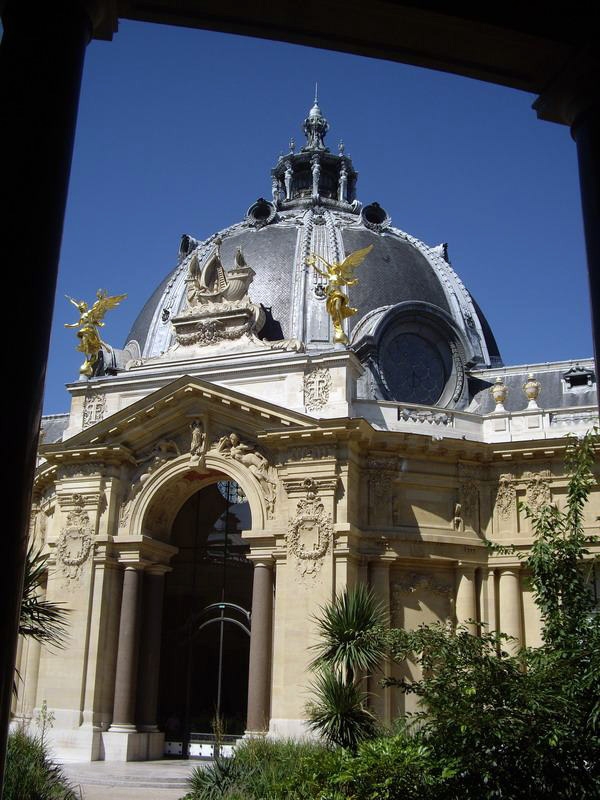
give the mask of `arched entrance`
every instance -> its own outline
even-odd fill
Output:
[[[250,612],[252,597],[253,567],[246,557],[249,547],[242,539],[241,531],[251,529],[250,506],[240,486],[234,481],[223,477],[192,495],[179,510],[172,525],[170,542],[179,549],[171,561],[172,571],[166,576],[163,618],[159,694],[159,725],[168,741],[181,743],[182,756],[188,755],[190,742],[212,732],[215,718],[219,716],[227,734],[240,735],[245,731],[248,694],[248,675]]]

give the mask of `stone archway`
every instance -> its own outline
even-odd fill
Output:
[[[177,518],[197,498],[214,496],[218,482],[239,487],[246,505],[245,520],[239,519],[234,532],[244,550],[245,574],[242,596],[232,595],[231,600],[246,611],[252,608],[255,621],[249,641],[246,634],[244,655],[237,661],[243,665],[237,674],[233,701],[229,695],[221,706],[229,716],[232,733],[242,733],[247,718],[250,731],[265,731],[269,721],[273,588],[273,565],[270,557],[246,561],[245,554],[249,549],[240,536],[243,529],[261,535],[272,507],[273,497],[267,496],[258,476],[245,464],[214,451],[206,455],[201,465],[193,462],[188,455],[173,457],[156,466],[130,495],[130,503],[119,538],[122,553],[138,546],[147,556],[155,549],[167,548],[172,557],[171,566],[137,563],[125,567],[124,586],[134,580],[142,584],[142,612],[136,711],[137,730],[156,738],[156,747],[149,745],[147,757],[161,757],[165,725],[171,716],[164,701],[165,693],[158,677],[165,671],[158,665],[168,663],[169,643],[164,642],[162,620],[165,611],[165,631],[172,627],[167,608],[172,585],[178,591],[177,565],[180,546]],[[190,608],[191,625],[194,620],[193,615],[221,597],[196,597],[196,609]],[[203,728],[211,729],[208,721],[211,699],[204,696]],[[110,731],[124,733],[126,726],[113,720]],[[198,715],[191,706],[188,722],[198,721]],[[199,660],[197,656],[191,660],[192,673],[195,669]],[[127,720],[134,719],[130,704]],[[120,692],[116,680],[115,697]],[[186,733],[195,727],[189,724]]]
[[[214,475],[210,483],[206,482],[182,504],[172,524],[169,542],[179,550],[171,562],[171,570],[166,577],[164,594],[160,678],[158,696],[158,721],[166,736],[168,752],[184,755],[200,755],[200,741],[206,741],[218,716],[225,733],[239,736],[245,732],[248,695],[248,670],[253,573],[252,563],[246,558],[250,546],[242,539],[241,532],[251,528],[250,506],[243,491],[236,482]]]

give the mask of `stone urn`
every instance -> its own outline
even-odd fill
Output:
[[[526,381],[523,385],[523,390],[528,401],[528,408],[533,409],[537,409],[538,407],[537,401],[541,386],[540,382],[535,379],[534,373],[529,373]]]
[[[496,405],[495,412],[500,412],[505,411],[504,404],[508,394],[508,388],[501,377],[497,377],[494,383],[490,389],[493,398]]]

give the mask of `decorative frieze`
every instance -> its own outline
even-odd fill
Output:
[[[318,491],[316,483],[310,479],[305,479],[303,485],[307,496],[298,501],[294,518],[288,521],[287,546],[289,555],[295,559],[297,570],[302,577],[308,576],[315,577],[320,570],[324,559],[328,551],[332,547],[334,532],[331,518],[327,513]]]
[[[60,465],[57,470],[57,479],[59,480],[73,478],[88,477],[94,475],[101,475],[104,465],[99,462],[88,462],[86,463],[73,463]]]
[[[428,592],[443,596],[452,596],[454,591],[453,586],[440,580],[432,574],[412,572],[403,574],[391,583],[392,597],[401,595],[410,594],[421,591]]]
[[[289,451],[289,460],[294,461],[317,460],[329,458],[335,458],[336,452],[335,446],[321,445],[314,445],[316,446],[292,447]]]
[[[405,407],[398,410],[398,421],[410,422],[426,424],[438,426],[447,426],[451,424],[453,420],[453,415],[446,412],[434,412]]]

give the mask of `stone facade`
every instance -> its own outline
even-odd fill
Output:
[[[360,310],[349,348],[331,346],[318,281],[294,272],[291,338],[262,336],[271,312],[253,296],[254,281],[260,282],[261,262],[247,264],[241,251],[227,272],[220,260],[221,239],[182,241],[182,267],[168,287],[170,295],[147,314],[146,341],[104,354],[111,371],[70,385],[70,415],[48,421],[35,483],[30,536],[50,555],[44,595],[69,609],[69,637],[65,649],[50,651],[26,640],[19,647],[19,670],[24,682],[14,707],[15,719],[31,725],[44,701],[55,717],[48,735],[56,755],[70,759],[150,759],[163,755],[166,725],[160,720],[161,632],[175,594],[165,592],[181,554],[174,536],[184,507],[198,497],[197,518],[207,513],[201,503],[206,490],[229,480],[247,504],[251,523],[239,535],[240,561],[252,565],[251,619],[246,730],[280,736],[304,736],[316,613],[343,588],[363,581],[374,589],[392,624],[409,628],[428,622],[483,624],[529,646],[539,644],[539,618],[518,559],[489,551],[485,540],[515,544],[525,552],[531,543],[532,529],[519,504],[565,503],[565,433],[582,433],[596,422],[593,362],[501,368],[464,287],[436,251],[390,229],[389,216],[375,204],[362,210],[355,200],[355,173],[346,155],[333,156],[323,146],[324,127],[314,107],[306,122],[308,147],[283,159],[273,172],[273,202],[256,201],[243,224],[257,238],[277,224],[302,229],[304,258],[314,249],[340,259],[345,251],[338,224],[359,227],[385,245],[390,235],[416,250],[455,299],[455,311],[432,310],[434,298]],[[412,709],[412,698],[379,689],[377,674],[368,678],[374,709],[384,722]],[[600,493],[596,491],[585,513],[590,534],[600,511]],[[188,290],[188,306],[175,307],[173,292]],[[413,401],[418,381],[427,397],[438,397],[429,403]],[[383,674],[413,668],[384,665]],[[417,320],[430,308],[430,328]],[[162,660],[179,657],[163,646]],[[300,215],[309,215],[310,226],[299,227]],[[467,353],[480,367],[467,368]]]

